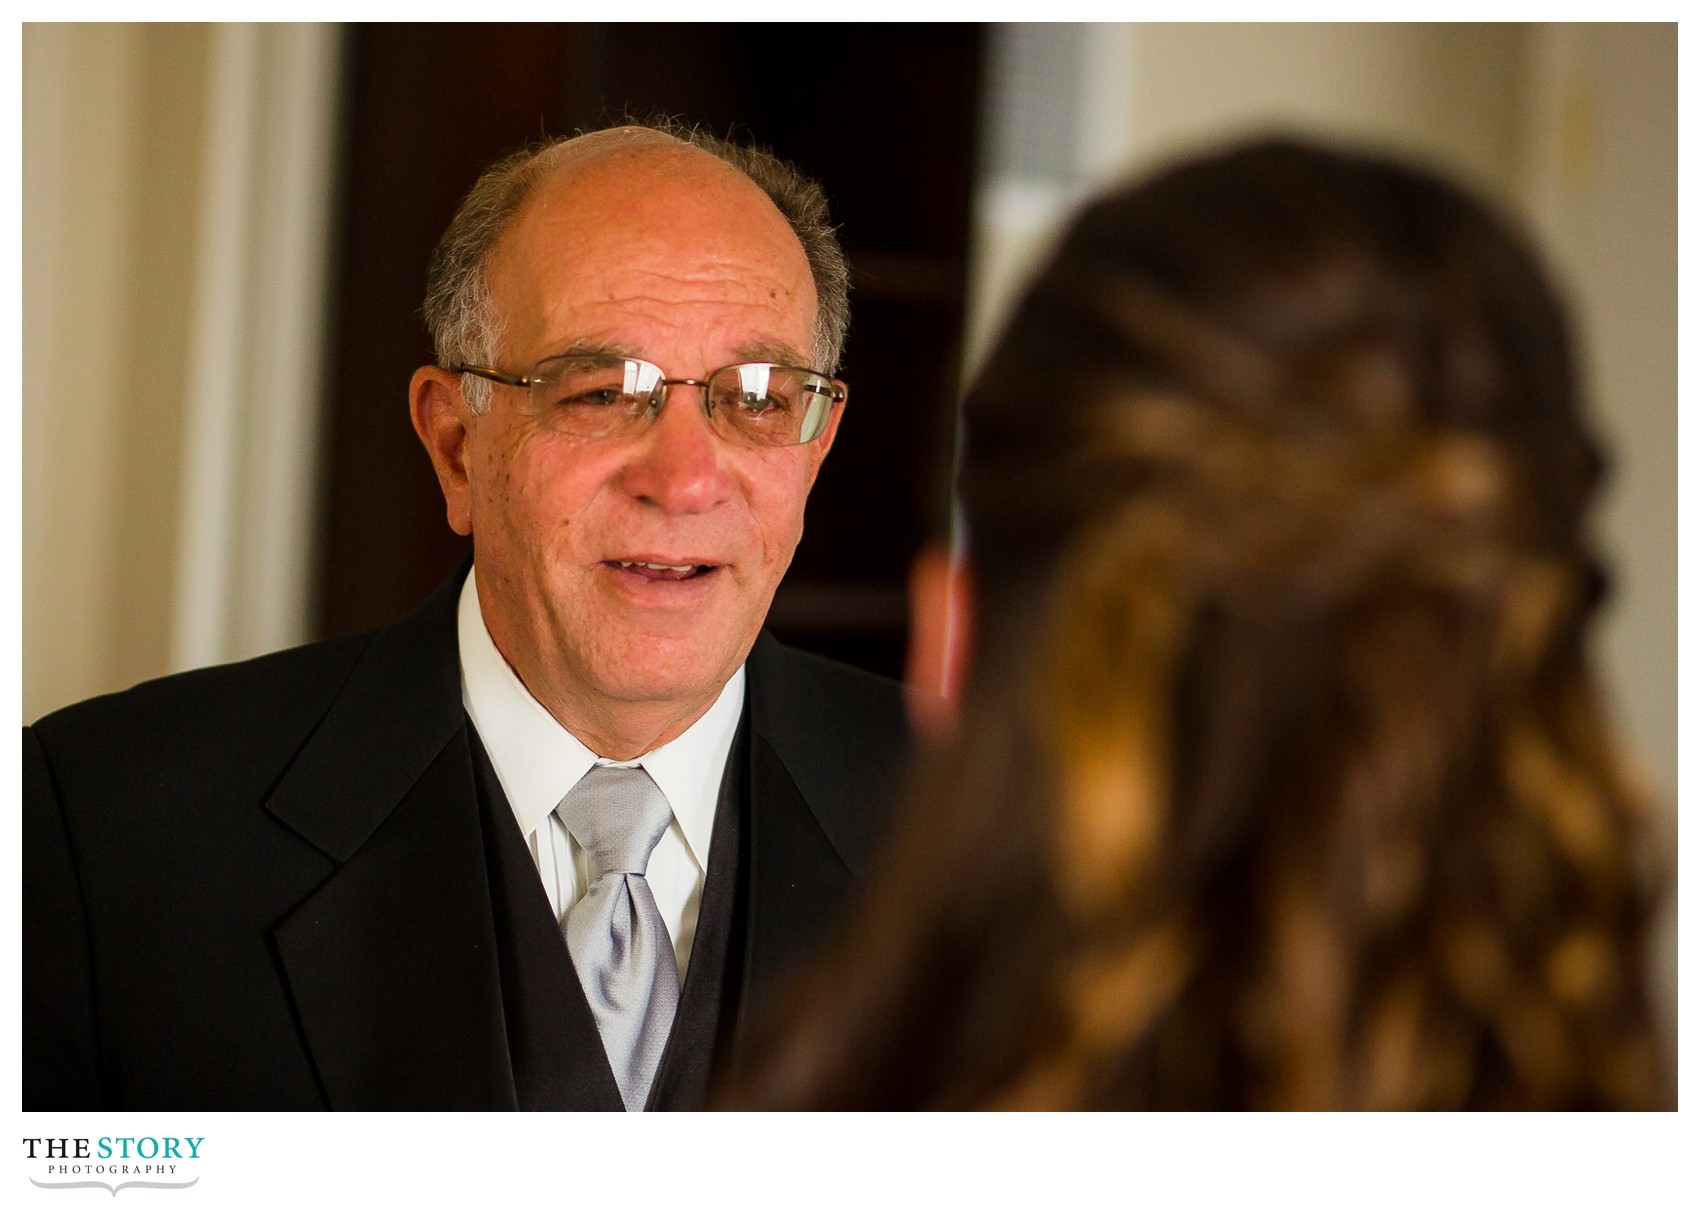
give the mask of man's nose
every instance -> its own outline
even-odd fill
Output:
[[[644,432],[634,440],[634,451],[624,471],[624,487],[629,494],[674,513],[701,513],[714,508],[730,496],[732,485],[724,465],[725,443],[714,431],[704,407],[703,387],[693,384],[674,384],[666,389],[665,403]]]

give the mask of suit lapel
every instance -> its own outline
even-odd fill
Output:
[[[745,994],[763,989],[806,953],[852,884],[852,872],[821,827],[782,758],[767,739],[753,735],[749,775],[750,799],[746,933]],[[740,1008],[749,1005],[748,997],[740,999]]]
[[[411,617],[376,634],[333,705],[267,800],[268,811],[338,863],[336,870],[273,932],[278,956],[327,1099],[333,1108],[513,1108],[515,1096],[503,1020],[496,943],[466,721],[460,698],[454,610],[461,579],[457,574]]]
[[[690,961],[673,1026],[648,1106],[656,1110],[700,1110],[707,1104],[712,1077],[723,1060],[732,1037],[744,955],[743,907],[748,795],[748,713],[738,730],[723,773]]]
[[[749,823],[745,952],[734,1049],[748,1039],[747,1024],[761,994],[819,943],[856,881],[874,864],[884,807],[894,799],[905,740],[900,707],[890,686],[867,677],[870,702],[857,702],[840,675],[830,686],[822,680],[822,662],[782,646],[763,632],[748,661],[750,726]]]

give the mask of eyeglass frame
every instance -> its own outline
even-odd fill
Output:
[[[843,404],[847,397],[847,384],[824,372],[791,364],[758,359],[730,363],[708,372],[705,378],[667,378],[659,365],[646,359],[623,355],[610,355],[610,360],[641,363],[654,368],[663,375],[653,386],[649,410],[653,419],[666,404],[673,386],[696,386],[704,389],[702,405],[705,414],[712,418],[714,407],[707,389],[713,378],[736,367],[755,366],[793,370],[822,379],[832,387],[830,408]],[[501,385],[527,389],[544,381],[529,374],[516,375],[491,367],[459,362],[447,368],[450,373],[470,374]],[[828,430],[823,422],[820,432],[808,439],[779,446],[806,446],[819,440]],[[548,361],[574,356],[569,352],[548,356],[533,364],[532,370]]]

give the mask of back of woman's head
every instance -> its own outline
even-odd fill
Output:
[[[1387,161],[1290,142],[1266,142],[1184,164],[1137,187],[1109,195],[1078,217],[1020,306],[968,399],[961,490],[971,529],[991,541],[975,547],[981,579],[1024,581],[1058,552],[1057,539],[1132,498],[1151,495],[1141,474],[1173,463],[1163,439],[1263,438],[1282,451],[1359,452],[1418,434],[1472,436],[1515,463],[1516,490],[1546,542],[1572,548],[1600,463],[1579,415],[1571,350],[1561,309],[1529,249],[1482,206],[1434,176]]]
[[[1601,463],[1581,417],[1562,309],[1528,248],[1485,208],[1433,176],[1380,158],[1267,141],[1189,163],[1097,202],[1071,226],[967,398],[960,486],[975,596],[975,642],[958,741],[925,780],[893,866],[839,964],[858,988],[783,1054],[775,1100],[880,1105],[1483,1107],[1641,1106],[1661,1100],[1638,954],[1646,912],[1636,801],[1625,788],[1586,667],[1583,640],[1602,588],[1584,528]]]

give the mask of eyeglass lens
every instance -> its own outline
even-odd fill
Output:
[[[531,405],[552,429],[588,438],[609,437],[636,431],[648,423],[677,384],[667,384],[659,366],[637,359],[564,356],[542,360],[529,376]],[[724,437],[759,446],[792,445],[811,441],[824,430],[836,390],[831,380],[812,371],[768,363],[743,363],[715,370],[702,389],[711,425]]]

